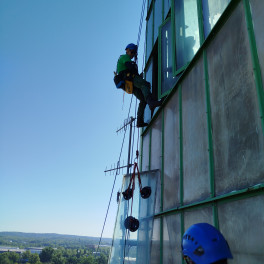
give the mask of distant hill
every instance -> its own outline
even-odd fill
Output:
[[[99,242],[99,238],[97,237],[80,236],[70,235],[66,235],[51,233],[34,233],[12,232],[0,232],[0,246],[13,246],[21,248],[32,247],[45,247],[50,246],[54,247],[75,248],[85,248],[89,247],[89,248],[97,246]],[[110,246],[113,240],[109,238],[102,238],[101,245],[105,245]]]

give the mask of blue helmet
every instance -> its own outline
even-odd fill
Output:
[[[129,49],[134,51],[137,52],[138,48],[138,46],[132,43],[131,43],[127,45],[125,49]]]
[[[184,233],[182,241],[182,251],[183,255],[189,257],[196,264],[210,264],[220,260],[226,259],[233,258],[229,247],[227,242],[223,236],[216,228],[211,225],[207,223],[199,223],[193,225]]]

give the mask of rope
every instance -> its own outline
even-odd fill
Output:
[[[111,193],[105,218],[98,246],[96,251],[96,255],[97,257],[97,253],[101,244],[103,234],[110,206],[112,198],[115,185],[117,176],[118,169],[119,168],[117,168]],[[146,0],[143,0],[141,14],[139,28],[137,43],[137,46],[139,46],[142,28],[144,14],[145,12]],[[121,149],[118,162],[118,167],[119,167],[121,157],[124,143],[126,133],[126,129],[123,138]],[[129,118],[133,97],[132,95],[131,100],[128,114],[128,118]],[[125,238],[125,244],[126,246],[127,236],[130,234],[127,234]],[[124,263],[125,255],[125,248],[124,250],[124,257],[123,261]],[[136,113],[137,101],[136,103],[135,111]],[[133,136],[133,144],[134,146],[134,134]],[[145,46],[144,48],[144,55],[145,53]],[[135,134],[135,130],[134,128],[134,132]],[[139,138],[139,133],[138,136]],[[129,170],[130,172],[130,167]],[[133,150],[133,146],[132,147]]]
[[[118,165],[115,176],[114,181],[112,188],[112,190],[110,196],[110,197],[106,214],[104,221],[103,227],[101,233],[101,234],[98,245],[96,252],[96,257],[97,255],[97,253],[101,244],[103,234],[109,210],[112,198],[114,189],[117,176],[118,172],[118,169],[120,165],[120,161],[124,144],[125,137],[126,133],[126,129],[123,137],[123,139],[121,149],[119,157],[118,164],[117,162]],[[129,117],[131,108],[133,97],[133,95],[131,98],[129,110],[128,115],[128,119]]]
[[[137,46],[139,46],[140,39],[141,35],[143,20],[144,17],[146,0],[143,0],[141,14],[139,29],[138,35]]]

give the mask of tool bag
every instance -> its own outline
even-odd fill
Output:
[[[117,88],[121,88],[122,89],[129,94],[132,94],[133,92],[133,76],[129,73],[125,74],[125,76],[124,78],[124,74],[118,74],[115,72],[114,71],[115,76],[114,77],[114,82]]]

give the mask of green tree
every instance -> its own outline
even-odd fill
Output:
[[[40,262],[40,258],[38,254],[36,253],[32,254],[31,254],[29,258],[29,263],[32,264],[39,264]]]
[[[96,264],[95,259],[92,255],[88,255],[90,256],[82,256],[80,260],[80,263],[83,264]]]
[[[60,250],[55,250],[52,256],[51,262],[54,264],[65,264],[66,262],[66,260],[64,256],[63,258],[62,251]]]
[[[1,253],[0,256],[0,264],[12,264],[13,262],[9,260],[8,255],[7,253]]]
[[[42,263],[43,262],[50,262],[52,258],[53,252],[54,254],[54,249],[51,247],[45,247],[42,251],[39,256]]]
[[[19,262],[20,257],[18,253],[14,252],[8,252],[8,256],[9,260],[13,263],[15,263]]]
[[[80,263],[79,259],[75,256],[71,256],[66,259],[66,264],[79,264]]]
[[[101,253],[100,256],[99,255],[96,259],[96,263],[99,264],[107,264],[107,259],[106,255],[105,255]]]
[[[27,261],[28,262],[30,258],[31,254],[32,253],[28,250],[23,253],[22,254],[22,259]]]

